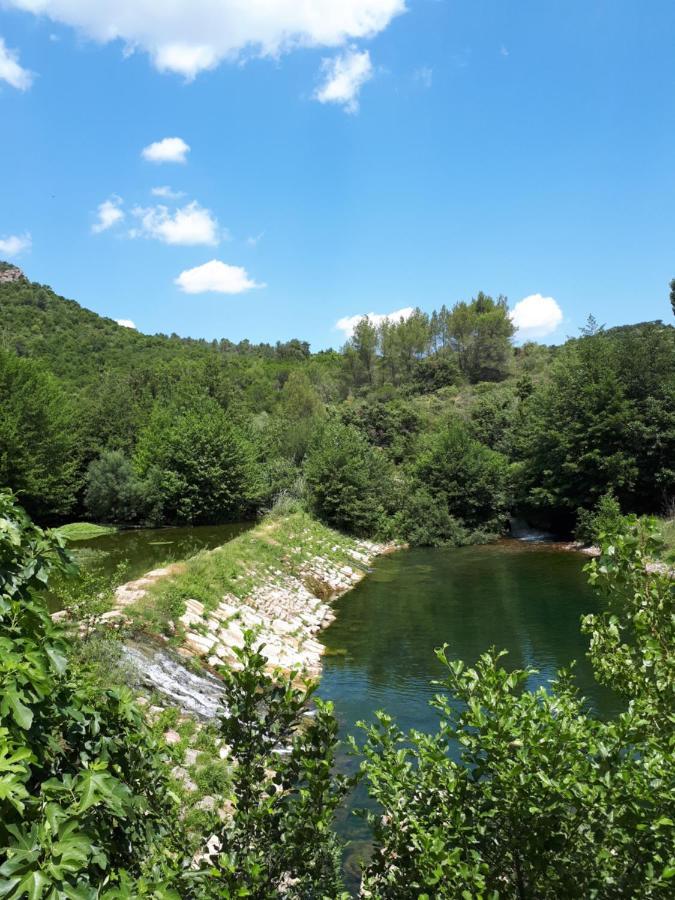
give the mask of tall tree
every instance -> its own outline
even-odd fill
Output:
[[[18,358],[8,352],[0,351],[0,485],[7,486],[19,494],[26,508],[39,519],[51,519],[65,515],[75,503],[79,452],[77,430],[69,398],[58,382],[35,361]]]

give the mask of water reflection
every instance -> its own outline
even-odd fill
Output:
[[[525,544],[510,539],[496,545],[444,550],[413,550],[378,559],[372,575],[336,604],[337,619],[322,636],[327,647],[346,650],[346,654],[325,657],[320,694],[334,701],[342,735],[358,734],[357,721],[372,721],[375,711],[383,708],[394,715],[402,729],[435,730],[437,718],[427,703],[437,690],[428,682],[443,675],[443,668],[434,655],[434,649],[447,642],[450,654],[470,663],[492,646],[509,651],[503,663],[510,668],[536,667],[541,673],[531,679],[531,687],[546,683],[575,659],[577,683],[598,715],[610,715],[618,710],[617,699],[595,682],[586,656],[587,640],[578,630],[581,616],[598,608],[583,571],[584,558],[547,544]],[[352,815],[352,810],[368,802],[362,786],[340,813],[338,825],[341,833],[352,841],[354,854],[362,857],[369,837],[366,824]],[[338,761],[342,771],[354,771],[359,763],[342,747]],[[350,872],[356,864],[351,850],[347,862]]]

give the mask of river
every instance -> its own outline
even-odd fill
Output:
[[[504,663],[508,667],[533,667],[539,669],[530,686],[546,684],[558,670],[576,660],[576,682],[598,716],[608,716],[618,710],[617,699],[595,682],[586,656],[587,640],[579,631],[579,617],[598,608],[581,567],[587,560],[579,554],[564,552],[552,544],[504,540],[496,544],[455,549],[417,549],[379,558],[371,575],[336,603],[337,620],[321,635],[328,650],[345,655],[326,655],[319,695],[334,702],[343,738],[350,734],[359,736],[358,720],[372,721],[376,709],[384,709],[395,717],[402,729],[434,730],[438,721],[427,703],[438,689],[429,682],[443,676],[443,668],[434,655],[434,649],[447,642],[450,655],[473,663],[480,654],[492,646],[509,651]],[[354,809],[368,804],[364,791],[359,788],[341,811],[338,825],[341,834],[351,842],[345,863],[354,887],[358,859],[367,851],[368,833],[363,821],[354,815]],[[352,772],[359,763],[344,750],[339,757],[340,769]]]
[[[359,733],[358,720],[372,721],[376,709],[385,709],[395,717],[402,729],[434,730],[437,718],[427,703],[437,689],[429,683],[444,672],[433,650],[447,642],[450,655],[471,663],[491,645],[508,651],[506,667],[535,667],[540,673],[531,679],[531,687],[547,683],[559,669],[576,660],[576,681],[596,715],[608,716],[619,710],[618,700],[594,681],[586,656],[587,640],[579,631],[580,616],[597,609],[597,601],[582,570],[587,559],[551,544],[509,539],[494,544],[456,549],[420,549],[404,551],[377,559],[371,574],[335,604],[336,620],[321,636],[327,648],[319,695],[334,702],[342,739]],[[207,527],[128,531],[71,544],[81,562],[113,572],[120,561],[127,561],[126,577],[132,579],[157,566],[224,543],[248,528],[248,523]],[[354,809],[369,805],[363,789],[359,787],[340,811],[338,829],[350,843],[345,862],[350,887],[355,889],[358,879],[358,862],[368,851],[368,831],[362,820],[354,815]],[[338,759],[340,770],[353,772],[359,764],[342,743]]]
[[[119,565],[125,563],[124,580],[132,580],[163,564],[186,559],[200,550],[211,549],[227,542],[253,526],[252,522],[190,527],[169,527],[158,529],[133,529],[120,531],[88,539],[69,542],[68,547],[81,565],[96,569],[109,576],[114,576]]]

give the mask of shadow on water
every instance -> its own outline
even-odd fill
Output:
[[[89,567],[95,567],[105,574],[113,575],[120,563],[126,563],[125,578],[131,580],[164,563],[186,559],[201,550],[212,549],[231,540],[255,524],[247,522],[193,527],[171,527],[156,529],[136,529],[104,535],[88,540],[79,540],[68,544],[78,562]]]
[[[429,682],[443,676],[443,668],[434,655],[434,649],[447,642],[449,656],[461,658],[470,663],[492,646],[509,651],[504,666],[539,669],[530,681],[530,688],[545,684],[574,660],[577,684],[597,715],[607,716],[619,711],[618,699],[595,682],[586,655],[587,640],[580,632],[580,617],[597,609],[597,602],[582,570],[585,559],[577,554],[562,551],[554,545],[504,540],[497,544],[456,549],[421,549],[406,551],[379,559],[371,575],[336,604],[337,619],[321,636],[327,647],[343,653],[325,657],[320,696],[334,701],[342,739],[351,734],[359,737],[358,720],[373,721],[375,710],[384,709],[395,717],[402,729],[436,730],[437,718],[427,704],[437,690]],[[350,889],[358,887],[358,859],[367,856],[369,832],[365,823],[354,815],[354,808],[369,806],[365,789],[360,785],[340,812],[338,830],[350,843],[345,862]],[[355,772],[359,762],[342,747],[338,764],[344,772]]]

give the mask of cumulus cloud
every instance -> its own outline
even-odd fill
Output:
[[[213,213],[194,201],[171,212],[167,206],[159,205],[152,207],[134,207],[133,214],[139,223],[137,228],[131,230],[130,237],[145,237],[155,239],[171,245],[204,245],[217,246],[223,233]]]
[[[10,235],[4,238],[0,238],[0,253],[10,257],[15,257],[25,251],[29,250],[32,246],[32,239],[30,233],[27,232],[22,235]]]
[[[208,292],[215,292],[227,294],[239,294],[255,288],[264,288],[264,284],[254,282],[243,267],[230,265],[215,259],[200,266],[183,271],[175,280],[175,284],[184,292],[190,294],[196,294]]]
[[[414,307],[406,307],[386,314],[369,313],[365,314],[359,314],[341,318],[335,324],[335,328],[343,332],[346,339],[351,337],[357,324],[363,319],[367,317],[371,323],[376,326],[380,325],[384,321],[396,322],[408,319],[414,312]]]
[[[550,297],[545,297],[540,294],[534,294],[526,297],[515,305],[510,314],[513,323],[518,331],[518,337],[526,340],[546,336],[554,332],[563,321],[563,312],[554,298]]]
[[[97,234],[107,230],[124,219],[125,214],[121,207],[123,202],[120,197],[115,195],[100,204],[97,209],[97,220],[92,226],[92,232]]]
[[[323,60],[321,68],[324,80],[314,93],[315,99],[322,103],[336,103],[343,106],[346,112],[353,113],[358,111],[358,96],[362,87],[373,76],[373,68],[368,51],[359,51],[354,47],[350,47],[345,52]]]
[[[405,11],[405,0],[312,0],[308,2],[292,0],[171,0],[80,0],[4,0],[8,6],[43,15],[73,27],[91,39],[104,43],[119,39],[128,47],[147,52],[158,70],[175,72],[191,80],[201,71],[213,68],[224,60],[236,60],[246,56],[276,57],[297,47],[336,47],[352,40],[370,38],[384,30],[395,16]]]
[[[28,90],[32,85],[34,76],[30,71],[22,67],[18,61],[18,52],[10,49],[6,46],[4,39],[0,36],[0,80],[4,81],[12,87],[19,90],[24,91]]]
[[[128,319],[115,319],[114,321],[120,326],[126,328],[132,329],[136,329],[136,325],[132,320]]]
[[[179,199],[184,196],[184,192],[180,191],[175,191],[169,186],[159,186],[151,189],[151,195],[166,199]]]
[[[157,164],[168,163],[185,163],[187,160],[187,154],[190,150],[190,146],[180,137],[168,137],[159,141],[151,143],[142,150],[142,157],[146,160]]]

